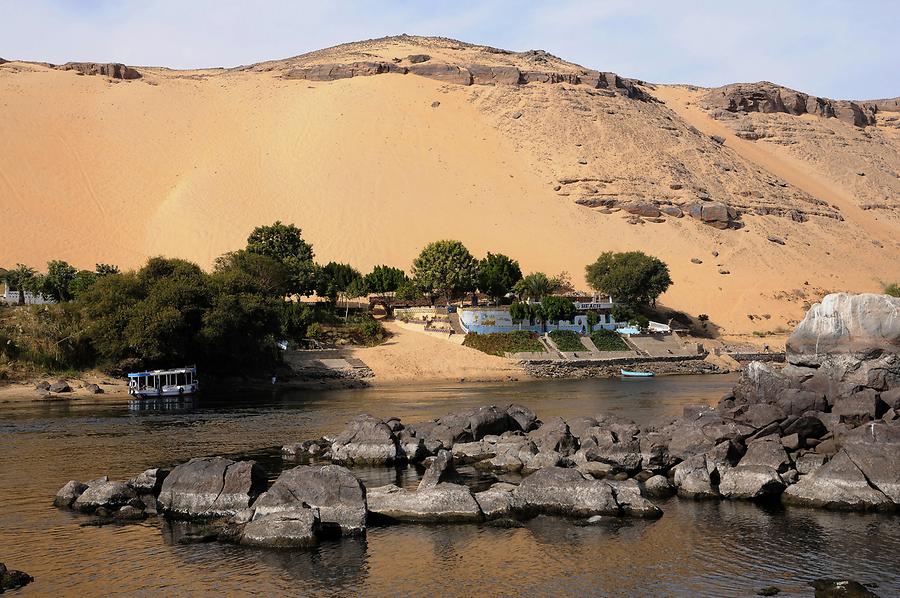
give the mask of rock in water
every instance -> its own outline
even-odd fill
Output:
[[[818,579],[809,583],[815,589],[815,598],[878,598],[878,595],[873,592],[860,583],[852,580]]]
[[[273,548],[302,548],[314,546],[318,543],[317,533],[319,529],[318,510],[303,507],[276,512],[243,524],[230,524],[219,537],[223,540],[250,546],[257,546]]]
[[[247,508],[266,487],[267,483],[265,471],[254,461],[234,461],[221,457],[204,457],[193,459],[174,468],[164,481],[158,499],[163,511],[175,515],[190,517],[212,517],[234,515],[238,510]]]
[[[90,485],[71,505],[75,509],[84,512],[93,512],[100,508],[113,512],[137,499],[137,494],[124,482],[105,481]]]
[[[434,460],[426,471],[418,486],[418,490],[422,490],[435,487],[440,483],[447,482],[457,482],[459,477],[453,465],[453,458],[450,452],[446,450],[440,450]]]
[[[513,503],[515,510],[527,516],[542,514],[552,514],[584,518],[596,515],[619,515],[620,511],[611,486],[604,481],[586,478],[577,470],[555,467],[546,467],[527,477],[513,493]]]
[[[448,523],[469,522],[477,522],[482,520],[482,512],[470,490],[465,486],[447,483],[442,483],[433,487],[413,492],[391,485],[367,489],[368,510],[372,514],[395,521]]]
[[[388,464],[400,460],[403,456],[398,444],[398,440],[393,430],[382,420],[366,415],[361,415],[350,422],[342,433],[337,436],[332,445],[332,461],[341,464]]]
[[[54,499],[54,505],[58,507],[69,508],[88,487],[87,485],[75,480],[70,480],[58,491]]]
[[[273,485],[253,503],[253,521],[285,512],[310,507],[318,510],[318,521],[324,527],[332,526],[338,528],[343,534],[356,534],[365,532],[367,508],[365,486],[346,468],[335,465],[327,466],[301,466],[283,471]]]
[[[152,494],[157,497],[162,489],[162,485],[169,472],[168,470],[159,468],[151,468],[136,476],[126,483],[139,494]]]
[[[841,450],[828,462],[811,473],[802,477],[797,483],[788,487],[782,495],[782,501],[787,504],[793,504],[843,510],[885,510],[893,506],[889,498],[883,493],[871,487],[863,473],[850,457],[845,450]]]
[[[0,563],[0,594],[20,588],[34,581],[34,578],[24,572],[16,570],[8,570],[4,563]]]

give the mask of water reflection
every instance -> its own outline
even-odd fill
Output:
[[[204,530],[151,518],[138,524],[80,527],[87,518],[49,506],[54,493],[68,478],[89,479],[108,472],[113,479],[124,479],[150,466],[173,465],[199,455],[221,454],[258,460],[274,479],[283,468],[297,465],[281,460],[280,445],[338,432],[346,420],[361,411],[415,422],[483,403],[524,403],[544,418],[610,412],[645,423],[678,415],[685,404],[714,402],[734,381],[724,377],[680,377],[626,384],[616,381],[574,381],[248,395],[239,397],[200,396],[189,403],[131,410],[127,401],[93,398],[63,403],[9,403],[0,414],[0,560],[38,578],[28,591],[36,595],[221,595],[255,593],[262,595],[381,595],[728,596],[754,595],[761,586],[779,585],[783,596],[809,596],[808,579],[823,576],[846,576],[879,583],[882,596],[900,595],[900,575],[894,563],[900,549],[898,517],[878,514],[854,515],[735,502],[695,502],[672,499],[660,504],[666,515],[655,521],[608,518],[596,526],[580,527],[561,519],[540,517],[515,530],[475,525],[401,525],[372,528],[365,538],[325,542],[314,551],[273,551],[202,542]],[[393,484],[414,489],[422,473],[420,466],[353,469],[367,485]],[[459,468],[465,481],[478,490],[498,479],[468,466]]]

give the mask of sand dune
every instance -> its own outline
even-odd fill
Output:
[[[123,82],[19,61],[0,65],[0,237],[0,266],[61,258],[86,268],[101,260],[132,268],[153,254],[187,257],[208,267],[217,255],[241,246],[252,227],[279,219],[298,224],[315,247],[318,260],[347,260],[363,270],[381,262],[407,267],[424,244],[438,238],[459,238],[477,254],[501,251],[520,259],[524,270],[569,271],[580,287],[584,266],[604,250],[642,249],[669,262],[675,283],[662,302],[694,315],[705,313],[728,334],[773,329],[799,320],[804,304],[831,290],[877,291],[882,281],[900,280],[900,226],[894,208],[862,209],[896,191],[897,139],[871,126],[881,145],[866,148],[855,158],[868,164],[866,176],[851,181],[836,168],[795,148],[742,140],[695,105],[694,93],[685,87],[644,87],[665,104],[574,84],[459,85],[427,77],[391,73],[326,81],[284,78],[294,68],[325,63],[400,58],[418,51],[446,61],[548,68],[573,73],[585,70],[553,57],[526,57],[417,37],[338,47],[298,58],[227,71],[182,71],[136,67],[143,77]],[[741,230],[718,230],[686,217],[632,225],[622,215],[576,204],[576,200],[655,200],[677,205],[695,200],[700,191],[743,211]],[[753,214],[754,205],[809,211],[808,222]],[[864,134],[838,121],[826,123],[844,139]],[[814,215],[818,211],[843,215],[844,221]],[[771,234],[785,239],[783,247],[766,239]],[[727,138],[723,146],[710,139],[710,133]],[[853,142],[839,151],[854,155]]]

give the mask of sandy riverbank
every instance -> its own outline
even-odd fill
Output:
[[[350,355],[363,361],[376,375],[366,381],[374,386],[435,381],[491,381],[528,378],[521,369],[511,360],[482,353],[449,340],[444,334],[420,332],[403,327],[398,322],[385,322],[385,326],[393,336],[385,343],[375,347],[357,348],[350,350]]]

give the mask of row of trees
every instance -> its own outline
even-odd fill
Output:
[[[19,304],[25,304],[25,292],[46,297],[58,301],[68,301],[74,299],[85,291],[100,277],[119,273],[118,267],[107,264],[97,264],[95,271],[83,270],[78,270],[66,262],[61,260],[48,261],[46,273],[42,274],[32,267],[22,264],[18,264],[11,270],[5,272],[2,276],[10,290],[17,291],[19,295]]]

